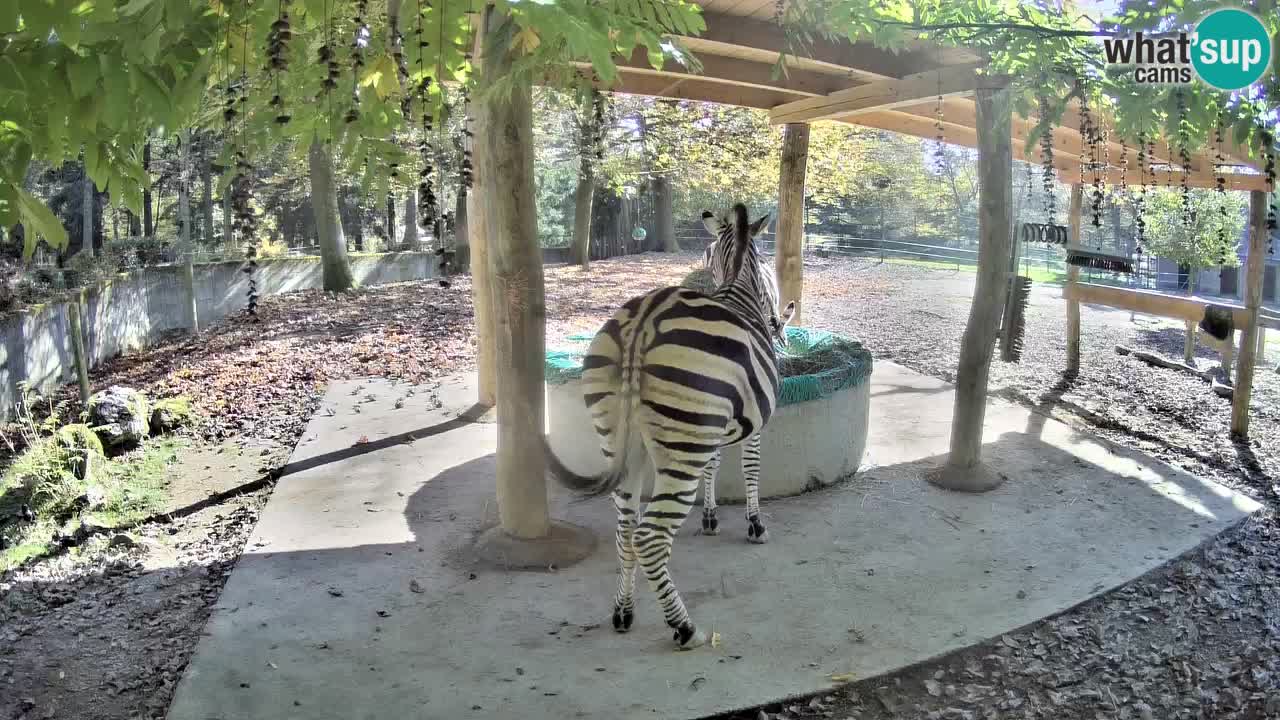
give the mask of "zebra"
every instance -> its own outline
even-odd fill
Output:
[[[746,500],[747,542],[762,544],[768,541],[769,535],[761,517],[759,503],[759,479],[761,435],[757,431],[742,444],[742,463]],[[703,498],[702,531],[703,535],[719,535],[715,486],[715,482],[721,460],[721,454],[718,449],[703,471]],[[766,312],[776,312],[778,293],[776,275],[770,263],[758,263],[761,293],[760,300]],[[703,257],[704,266],[711,270],[716,288],[725,282],[728,256],[718,252],[719,239],[708,245]],[[717,239],[729,229],[728,218],[718,218],[707,211],[702,218],[705,228]],[[785,327],[777,338],[784,347],[786,343]]]
[[[678,649],[690,649],[704,644],[708,638],[692,621],[670,575],[668,566],[675,536],[694,503],[702,470],[721,447],[743,441],[765,425],[776,407],[780,381],[771,337],[782,327],[779,317],[763,311],[755,238],[768,216],[749,224],[746,207],[739,203],[733,207],[734,221],[719,237],[726,261],[726,283],[710,296],[689,288],[665,287],[627,301],[603,326],[591,342],[583,360],[582,390],[610,470],[596,476],[582,476],[565,467],[548,443],[545,433],[541,436],[550,474],[560,483],[583,495],[611,494],[617,513],[616,547],[620,569],[612,616],[614,630],[628,632],[634,621],[635,566],[639,561],[651,589],[656,593]],[[652,493],[642,511],[643,474],[628,472],[629,454],[644,452],[655,473]],[[788,320],[795,307],[791,304],[782,317]]]

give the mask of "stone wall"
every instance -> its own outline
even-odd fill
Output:
[[[190,328],[191,296],[184,280],[184,267],[167,264],[120,275],[105,284],[86,291],[84,316],[86,351],[92,366],[125,353],[146,348],[168,331]],[[69,336],[68,303],[51,302],[0,318],[0,418],[9,419],[24,380],[41,393],[58,384],[74,380],[75,373]],[[225,262],[194,265],[193,286],[200,328],[207,328],[246,308],[248,281],[241,262]],[[350,256],[354,279],[360,285],[374,285],[424,279],[436,276],[437,258],[431,253],[409,252],[381,254],[359,254]],[[322,287],[321,263],[319,257],[260,259],[256,273],[260,297]]]

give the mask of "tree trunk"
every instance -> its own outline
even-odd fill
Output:
[[[540,440],[544,430],[545,299],[541,252],[537,234],[534,189],[531,89],[528,79],[516,79],[507,93],[486,93],[482,106],[477,148],[479,192],[484,210],[485,241],[491,241],[488,261],[492,272],[491,292],[497,363],[497,499],[501,530],[517,538],[541,538],[548,535],[550,527],[545,481],[546,462]],[[482,51],[481,87],[486,87],[509,73],[513,60],[507,33],[495,32],[494,25],[506,22],[492,6],[486,10],[480,36],[497,42]]]
[[[127,231],[129,237],[137,237],[142,235],[142,226],[140,218],[131,211],[132,210],[125,210],[128,230]]]
[[[795,308],[792,323],[798,326],[802,324],[803,269],[802,258],[805,218],[805,185],[810,131],[807,123],[790,123],[785,126],[781,157],[775,264],[779,293],[779,307],[786,307],[789,302],[795,302]]]
[[[1197,324],[1193,321],[1188,320],[1185,324],[1184,351],[1184,362],[1188,365],[1194,366],[1194,354],[1196,339]],[[1194,266],[1188,274],[1188,294],[1194,297],[1198,271]]]
[[[454,264],[458,271],[470,271],[471,261],[469,230],[469,192],[467,187],[459,185],[455,198],[454,225]]]
[[[419,230],[417,214],[417,203],[416,190],[410,189],[405,202],[403,220],[404,230],[402,243],[405,250],[416,250],[419,240]]]
[[[679,252],[679,247],[674,228],[673,192],[670,178],[666,176],[656,176],[653,181],[655,197],[655,229],[657,245],[661,251],[670,253]]]
[[[178,137],[179,160],[178,183],[178,225],[180,246],[184,254],[190,255],[193,251],[192,240],[194,236],[191,221],[189,180],[190,176],[190,132],[184,130]]]
[[[233,257],[236,249],[235,240],[235,235],[233,227],[233,212],[231,198],[231,188],[229,184],[223,191],[222,196],[223,224],[223,245],[225,257]]]
[[[393,193],[388,191],[386,202],[386,246],[385,250],[389,250],[395,244],[396,232],[395,207],[395,202]]]
[[[113,242],[118,243],[119,241],[119,211],[118,207],[112,207],[112,238]]]
[[[95,197],[94,184],[89,175],[87,164],[85,164],[82,185],[82,226],[81,249],[88,257],[93,257],[94,253],[93,238]]]
[[[208,136],[205,135],[206,142],[202,146],[200,162],[203,187],[202,209],[203,225],[201,236],[205,246],[211,248],[214,242],[213,182],[211,162],[208,157]]]
[[[152,156],[150,139],[144,143],[143,162],[143,168],[146,181],[143,190],[143,235],[147,237],[153,237],[155,232],[153,217],[153,197],[151,185],[151,176],[150,171]]]
[[[1266,221],[1268,193],[1253,190],[1250,194],[1250,208],[1249,245],[1246,261],[1246,279],[1244,303],[1247,311],[1247,321],[1241,332],[1241,339],[1237,360],[1231,424],[1231,436],[1241,440],[1247,439],[1249,427],[1249,407],[1258,348],[1258,320],[1262,297],[1268,232]]]
[[[1000,475],[980,467],[988,375],[1006,292],[1011,238],[1011,186],[1012,182],[1011,95],[1007,89],[978,87],[975,97],[977,115],[979,192],[979,264],[975,291],[960,353],[952,427],[950,453],[946,466],[931,478],[936,483],[951,490],[984,491],[999,485]]]
[[[569,262],[579,264],[583,270],[589,270],[592,205],[595,187],[594,171],[588,158],[584,158],[580,163],[580,168],[575,195],[575,209],[573,235]]]
[[[364,243],[364,233],[362,208],[357,199],[357,201],[354,207],[353,228],[355,233],[354,246],[356,252],[364,252],[365,248]]]
[[[329,147],[314,139],[309,150],[309,164],[311,179],[311,199],[319,243],[323,272],[324,289],[333,292],[342,292],[351,289],[354,284],[347,255],[346,243],[339,215],[331,152]]]

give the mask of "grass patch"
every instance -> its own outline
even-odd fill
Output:
[[[969,264],[935,260],[925,260],[906,258],[885,258],[883,262],[887,264],[906,265],[929,269],[975,273],[978,267]],[[1027,275],[1035,283],[1060,285],[1066,283],[1066,272],[1048,269],[1041,266],[1020,264],[1018,273]]]
[[[82,478],[80,469],[86,456],[82,449],[71,447],[60,436],[44,437],[13,460],[0,482],[0,572],[13,568],[31,559],[48,553],[56,543],[55,536],[59,534],[73,535],[87,525],[111,528],[127,526],[160,511],[168,496],[168,469],[189,442],[181,437],[165,436],[149,440],[137,449],[115,458],[107,458],[90,451],[88,478]]]

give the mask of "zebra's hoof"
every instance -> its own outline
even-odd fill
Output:
[[[631,628],[634,618],[633,611],[629,609],[615,609],[612,618],[612,623],[615,630],[620,633],[628,632]]]
[[[673,636],[679,650],[690,650],[701,646],[707,643],[708,638],[704,632],[697,629],[691,624],[686,624],[675,629]]]
[[[718,518],[714,513],[710,514],[704,513],[702,520],[702,534],[707,535],[719,535]]]
[[[755,544],[764,544],[768,542],[769,538],[768,530],[761,524],[757,522],[750,522],[748,529],[748,542]]]

